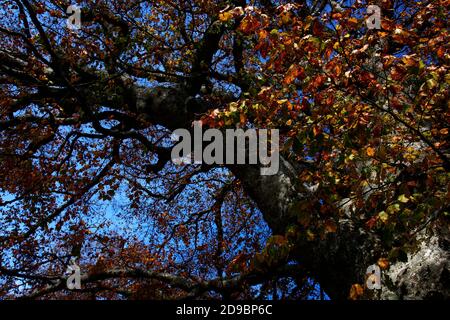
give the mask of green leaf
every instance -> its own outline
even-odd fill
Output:
[[[385,211],[381,211],[378,215],[380,219],[383,223],[386,223],[389,218],[389,216]]]

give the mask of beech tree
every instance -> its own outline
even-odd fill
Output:
[[[327,0],[283,1],[267,0],[75,1],[80,9],[80,25],[73,24],[76,10],[68,11],[70,0],[2,0],[0,14],[0,298],[64,299],[306,299],[327,294],[331,299],[449,299],[449,203],[450,197],[449,98],[449,0],[416,1],[412,0],[337,1]],[[193,121],[200,121],[205,128],[255,128],[280,129],[280,168],[276,175],[260,175],[260,165],[174,164],[171,160],[171,132],[180,128],[191,129]],[[67,290],[65,272],[72,257],[81,269],[81,290]],[[381,269],[381,290],[369,289],[366,268],[375,265]],[[380,17],[367,9],[369,5],[380,7]]]

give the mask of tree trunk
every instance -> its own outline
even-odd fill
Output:
[[[347,299],[352,285],[365,283],[367,268],[377,262],[379,252],[375,250],[378,238],[361,226],[357,226],[349,219],[340,219],[336,233],[329,233],[324,240],[318,239],[298,243],[295,258],[310,271],[313,276],[332,299]],[[417,235],[418,250],[408,253],[408,261],[395,263],[382,273],[382,289],[365,295],[365,298],[376,299],[427,299],[432,298],[449,299],[449,236],[448,223],[438,227],[437,223],[430,225]],[[284,234],[288,227],[296,222],[294,208],[300,201],[308,201],[310,195],[313,191],[299,183],[298,175],[303,168],[297,164],[293,165],[281,156],[279,173],[271,176],[261,176],[259,167],[254,165],[237,165],[228,167],[242,183],[245,190],[258,206],[273,234]],[[152,122],[163,125],[170,129],[178,127],[190,128],[195,115],[183,103],[187,94],[181,89],[173,89],[161,88],[157,99],[149,99],[151,92],[134,90],[139,93],[136,97],[137,104],[145,105],[145,112]],[[207,110],[204,105],[201,111]]]
[[[318,281],[327,294],[333,299],[347,299],[352,285],[357,283],[364,284],[366,280],[366,271],[369,266],[376,263],[377,254],[375,250],[377,238],[364,229],[354,226],[350,220],[341,219],[337,232],[330,234],[323,240],[319,239],[298,244],[297,257],[298,261],[306,267]],[[364,298],[375,299],[450,299],[449,247],[450,241],[448,224],[439,225],[437,221],[419,233],[416,239],[410,239],[418,243],[415,251],[408,253],[407,262],[397,262],[381,273],[382,289],[371,292],[367,289]],[[279,174],[274,176],[259,176],[258,169],[245,167],[234,167],[233,171],[237,177],[241,179],[247,192],[257,204],[263,214],[266,221],[274,233],[283,234],[286,229],[293,221],[289,213],[291,206],[297,201],[307,200],[307,189],[297,190],[293,184],[295,171],[289,163],[283,159]]]
[[[419,234],[416,239],[418,244],[416,251],[409,253],[407,262],[398,262],[394,264],[386,271],[383,279],[385,284],[382,288],[380,298],[385,299],[450,299],[450,267],[449,263],[450,235],[448,224],[444,223],[441,226],[438,221]]]

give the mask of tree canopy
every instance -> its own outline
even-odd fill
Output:
[[[69,0],[1,0],[0,13],[0,298],[153,299],[201,298],[206,299],[309,299],[327,294],[331,298],[418,298],[449,297],[448,221],[450,197],[449,92],[449,0],[306,1],[238,0],[113,0],[75,1],[81,10],[80,29],[67,27]],[[194,120],[209,128],[251,128],[280,129],[280,171],[274,176],[260,176],[259,165],[182,165],[171,162],[172,130],[191,127]],[[80,290],[67,290],[65,272],[71,257],[76,257],[82,273]],[[374,263],[386,274],[381,292],[367,290],[365,270]],[[368,5],[380,7],[380,28],[368,27]],[[430,267],[436,275],[424,275],[417,263]],[[427,247],[433,256],[420,255]],[[400,272],[407,262],[411,271]]]

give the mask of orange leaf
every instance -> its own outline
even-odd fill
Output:
[[[239,25],[239,30],[246,34],[247,34],[251,33],[255,31],[260,27],[260,23],[257,18],[251,15],[247,15],[241,22],[240,27]]]
[[[412,67],[416,65],[417,63],[417,62],[414,56],[409,55],[405,55],[402,59],[402,62],[408,67]]]
[[[330,220],[325,221],[324,225],[325,229],[325,233],[335,233],[337,230],[337,226],[335,222],[333,220],[329,219]]]
[[[320,134],[321,133],[321,129],[317,126],[314,126],[313,128],[313,132],[314,136],[316,136]]]
[[[370,157],[374,157],[375,155],[375,149],[371,147],[368,147],[366,150],[367,155]]]
[[[356,18],[352,17],[348,19],[348,23],[352,25],[354,25],[358,24],[358,20]]]
[[[287,72],[283,81],[284,84],[288,85],[292,83],[296,78],[305,76],[304,75],[304,70],[301,66],[294,64],[293,63]]]
[[[389,266],[389,262],[387,258],[380,258],[377,263],[378,263],[379,267],[383,270],[386,270]]]
[[[352,300],[356,300],[363,295],[364,291],[363,287],[359,284],[353,284],[350,290],[349,298]]]

